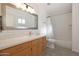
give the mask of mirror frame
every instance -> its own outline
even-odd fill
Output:
[[[22,29],[24,28],[19,28],[7,27],[4,23],[3,30],[29,30],[27,29],[32,30],[30,29],[34,30],[38,29],[38,15],[36,14],[32,14],[28,12],[26,12],[32,15],[36,16],[35,23],[36,27],[32,27],[26,28]],[[3,3],[3,7],[2,5],[4,11],[6,8],[6,6],[7,6],[20,10],[22,10],[15,7],[15,6],[9,3]],[[24,12],[25,12],[25,11],[24,10]],[[4,13],[5,13],[6,12],[4,12]]]
[[[9,27],[5,26],[5,29],[10,30],[29,30],[27,29],[32,30],[30,29],[34,30],[38,29],[38,16],[34,14],[30,14],[36,16],[35,23],[36,26],[35,27],[23,28],[25,29],[21,28],[17,28]]]

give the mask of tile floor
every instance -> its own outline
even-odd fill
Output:
[[[74,52],[70,49],[59,47],[57,47],[53,49],[51,48],[46,48],[46,50],[44,56],[79,56],[79,53]]]

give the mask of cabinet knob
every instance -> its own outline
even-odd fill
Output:
[[[0,53],[0,56],[9,56],[11,54],[9,53]]]

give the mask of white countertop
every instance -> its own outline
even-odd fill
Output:
[[[0,50],[8,48],[16,45],[21,44],[25,42],[32,41],[30,40],[35,40],[37,38],[45,36],[46,35],[25,35],[27,36],[22,36],[14,38],[4,39],[0,39]]]

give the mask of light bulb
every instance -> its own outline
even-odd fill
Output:
[[[21,7],[22,10],[26,10],[26,5],[22,4]]]
[[[31,8],[29,7],[28,6],[28,11],[31,12]]]
[[[34,9],[33,10],[32,8],[31,13],[36,13]]]
[[[21,3],[11,3],[14,5],[18,8],[22,7],[21,6]]]
[[[29,12],[28,8],[27,7],[26,12]]]

